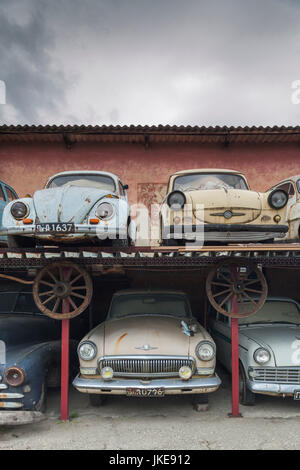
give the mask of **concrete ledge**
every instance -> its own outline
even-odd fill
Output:
[[[43,413],[35,411],[0,411],[0,425],[20,425],[29,424],[42,421],[47,418]]]

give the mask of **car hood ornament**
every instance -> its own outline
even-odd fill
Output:
[[[158,349],[157,347],[152,347],[148,344],[144,344],[144,345],[139,347],[135,347],[135,349],[137,349],[147,351],[151,350]]]

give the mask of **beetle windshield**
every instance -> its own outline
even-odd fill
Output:
[[[239,319],[239,325],[247,324],[264,323],[285,323],[300,324],[300,312],[298,307],[296,303],[285,301],[279,301],[271,300],[265,302],[265,303],[260,310],[251,316]]]
[[[96,174],[71,174],[67,175],[59,175],[51,180],[47,187],[49,188],[53,188],[70,185],[74,186],[83,187],[90,187],[115,192],[116,186],[114,180],[110,177],[106,175]]]
[[[173,190],[189,191],[198,190],[221,189],[223,188],[228,189],[240,189],[245,190],[249,189],[244,178],[241,175],[225,173],[195,173],[191,174],[188,174],[176,177],[173,183]]]
[[[174,316],[180,318],[190,318],[191,316],[189,301],[185,295],[175,294],[169,294],[155,293],[147,294],[143,293],[141,294],[128,294],[116,295],[113,297],[109,313],[107,318],[121,318],[132,315],[159,315]]]
[[[37,314],[41,314],[38,309],[34,301],[32,293],[28,292],[0,292],[0,314],[7,313],[24,313]]]

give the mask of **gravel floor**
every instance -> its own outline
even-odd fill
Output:
[[[211,395],[209,411],[197,413],[192,407],[190,397],[171,397],[160,399],[131,399],[124,397],[110,397],[102,408],[90,408],[88,397],[74,390],[70,390],[70,408],[71,422],[61,423],[59,419],[59,391],[52,391],[49,395],[46,419],[40,423],[22,426],[8,427],[0,427],[0,450],[9,449],[112,449],[116,450],[149,449],[159,450],[218,449],[300,449],[300,402],[295,402],[291,399],[282,399],[262,396],[258,397],[256,407],[241,407],[242,418],[228,418],[227,413],[231,410],[230,377],[222,371],[223,387],[216,393]]]

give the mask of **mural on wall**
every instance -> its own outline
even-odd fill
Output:
[[[145,206],[148,211],[149,217],[151,217],[151,224],[149,224],[150,233],[148,235],[148,241],[146,241],[145,234],[146,233],[142,234],[138,222],[137,225],[137,244],[141,245],[144,244],[157,244],[159,236],[159,209],[164,197],[165,197],[167,188],[167,183],[137,183],[137,200],[139,206]]]

